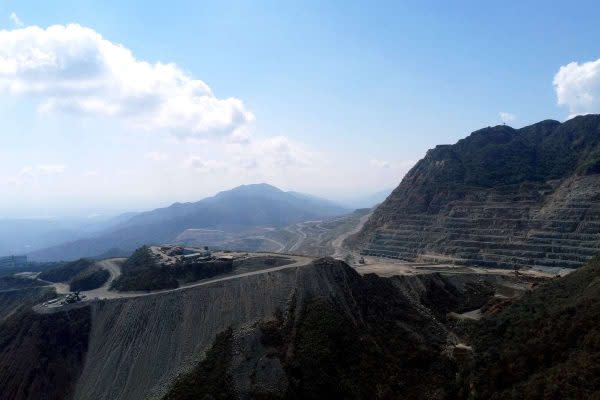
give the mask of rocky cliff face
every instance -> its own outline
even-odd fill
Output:
[[[305,266],[239,278],[169,293],[94,302],[81,308],[74,307],[48,314],[37,314],[31,310],[11,316],[0,324],[0,378],[0,398],[32,399],[42,393],[53,399],[121,399],[256,398],[320,398],[323,393],[346,398],[422,398],[423,392],[433,399],[446,397],[455,371],[454,361],[446,351],[457,339],[445,323],[446,312],[480,307],[488,297],[471,296],[465,286],[482,286],[480,275],[466,276],[455,282],[436,274],[383,278],[373,275],[361,276],[343,262],[327,258]]]
[[[545,121],[518,130],[505,126],[482,129],[453,145],[436,146],[405,177],[399,186],[375,212],[362,231],[348,242],[366,253],[410,260],[451,262],[495,267],[530,266],[553,267],[578,267],[600,250],[600,115],[589,115],[575,118],[564,123]]]
[[[467,398],[473,381],[481,393],[488,393],[475,372],[465,368],[465,346],[459,337],[465,326],[458,313],[479,309],[498,310],[511,302],[504,296],[493,296],[519,287],[528,288],[533,281],[517,284],[511,276],[488,274],[422,274],[384,278],[373,275],[361,275],[341,261],[325,258],[300,267],[238,278],[174,292],[80,304],[53,313],[37,314],[31,310],[9,316],[0,325],[0,398],[37,399],[41,393],[49,399],[160,399],[178,400],[204,398],[269,399],[317,399],[321,398],[386,399],[441,399]],[[528,312],[535,311],[544,298],[551,299],[562,307],[552,321],[560,321],[565,330],[570,325],[561,318],[573,315],[571,303],[562,301],[567,295],[577,297],[577,310],[589,310],[586,325],[578,324],[584,337],[596,319],[597,267],[593,275],[580,275],[585,269],[577,271],[577,288],[572,290],[559,279],[553,284],[567,293],[546,292],[521,308]],[[501,346],[486,345],[477,347],[482,357]],[[541,328],[536,327],[523,332],[528,338],[536,337]],[[484,329],[502,329],[502,323],[485,323]],[[589,289],[585,297],[577,295],[582,284]],[[539,324],[547,324],[547,314],[541,312]],[[547,343],[560,342],[555,334]],[[503,363],[493,370],[505,368]]]

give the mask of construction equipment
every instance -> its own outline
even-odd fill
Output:
[[[64,301],[65,304],[70,304],[78,302],[82,300],[82,298],[80,295],[80,291],[75,291],[77,292],[73,292],[67,295]]]

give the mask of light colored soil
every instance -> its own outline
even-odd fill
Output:
[[[310,264],[314,259],[314,257],[285,255],[294,262],[280,266],[251,271],[233,275],[229,275],[188,284],[172,289],[148,292],[121,292],[109,290],[111,282],[121,274],[120,268],[125,259],[111,259],[100,261],[98,265],[108,270],[112,274],[107,283],[100,288],[88,291],[82,291],[81,294],[86,296],[76,306],[82,305],[86,303],[100,300],[132,298],[154,296],[183,291],[188,289],[246,277],[305,266]],[[34,307],[34,310],[41,313],[49,313],[57,311],[64,307],[59,301],[50,305],[38,305]],[[234,256],[240,256],[245,255],[249,257],[262,257],[269,255],[281,257],[281,254],[273,253],[225,253]],[[60,283],[55,283],[51,285],[56,289],[57,293],[62,295],[70,293],[68,284]]]
[[[356,264],[352,266],[362,275],[370,273],[374,273],[383,277],[388,277],[402,275],[409,275],[435,273],[437,272],[447,274],[467,274],[490,275],[499,275],[507,277],[514,277],[514,272],[508,269],[475,267],[450,264],[429,264],[409,262],[401,260],[364,256],[365,264]],[[536,278],[553,278],[555,274],[532,269],[523,269],[519,271],[519,278],[529,277]]]
[[[300,304],[308,297],[339,295],[339,288],[326,268],[303,267],[313,259],[306,257],[297,257],[294,264],[243,275],[243,280],[238,276],[206,282],[181,289],[129,298],[122,298],[86,303],[91,306],[92,323],[86,359],[72,396],[76,400],[126,400],[161,399],[175,377],[190,370],[201,360],[206,349],[210,347],[218,333],[230,327],[237,331],[241,326],[252,326],[263,319],[272,317],[276,312],[289,309],[292,298]]]
[[[448,318],[457,320],[462,321],[475,321],[481,319],[482,315],[481,309],[477,309],[475,310],[470,311],[463,313],[456,313],[452,312],[448,314]]]
[[[344,241],[350,236],[359,232],[371,216],[373,212],[371,212],[361,217],[358,223],[355,227],[348,231],[343,233],[331,242],[334,249],[334,258],[343,259],[350,251],[344,248]]]

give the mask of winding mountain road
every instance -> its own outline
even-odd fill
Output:
[[[309,265],[314,259],[313,257],[289,255],[284,256],[294,261],[290,264],[237,274],[224,276],[200,281],[181,286],[177,288],[148,292],[120,292],[109,290],[111,282],[118,277],[121,273],[120,269],[123,259],[109,259],[101,261],[97,264],[111,272],[111,277],[107,283],[100,288],[88,291],[83,291],[79,294],[87,296],[83,300],[73,306],[84,304],[91,301],[113,299],[143,297],[161,295],[185,290],[197,287],[235,279],[289,269],[301,267]],[[50,305],[38,305],[34,307],[34,311],[42,313],[49,313],[61,310],[62,306],[58,302]],[[52,284],[57,289],[57,294],[64,294],[69,293],[67,284]],[[262,256],[266,255],[281,256],[281,254],[271,253],[252,253],[252,256]]]
[[[369,213],[361,217],[358,223],[355,227],[350,230],[343,233],[331,242],[334,252],[333,257],[337,259],[342,259],[350,252],[344,248],[343,243],[348,237],[359,232],[371,216],[373,212],[369,212]]]

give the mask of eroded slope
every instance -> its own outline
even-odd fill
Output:
[[[504,126],[483,129],[451,146],[437,146],[408,173],[399,186],[375,212],[362,231],[349,241],[365,253],[412,260],[452,262],[488,266],[510,267],[514,265],[550,267],[578,267],[600,250],[600,116],[590,115],[575,118],[562,124],[555,121],[546,121],[517,130]]]

